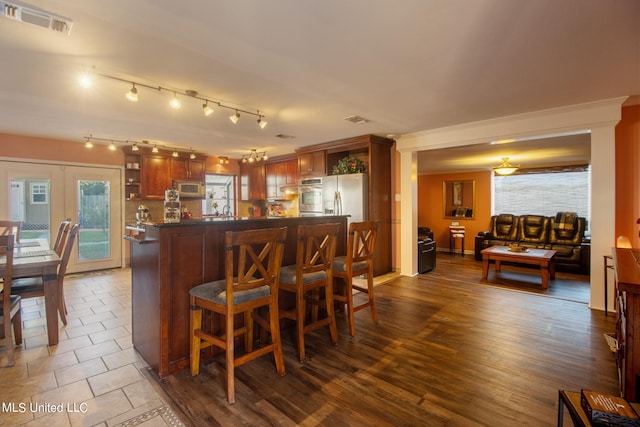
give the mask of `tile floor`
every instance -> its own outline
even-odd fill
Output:
[[[43,298],[23,299],[22,308],[24,342],[21,347],[16,347],[16,366],[0,368],[0,426],[135,426],[165,426],[182,425],[145,376],[146,364],[132,347],[131,336],[130,269],[119,269],[86,274],[70,275],[65,278],[65,297],[68,309],[68,325],[60,324],[60,343],[50,348],[47,344]],[[6,366],[6,350],[0,347],[0,366]]]

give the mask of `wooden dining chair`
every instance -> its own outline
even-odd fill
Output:
[[[8,366],[14,366],[15,362],[14,347],[12,340],[12,326],[16,345],[22,345],[21,302],[21,296],[12,294],[13,255],[14,245],[14,235],[9,234],[7,235],[0,235],[0,257],[5,257],[4,272],[2,278],[2,290],[0,293],[0,325],[2,325],[5,345],[8,357]]]
[[[0,235],[7,235],[11,234],[15,236],[14,239],[14,243],[20,241],[20,237],[22,225],[22,221],[6,220],[0,220]]]
[[[350,335],[355,337],[354,313],[370,306],[373,321],[378,324],[378,319],[375,304],[373,282],[373,260],[378,224],[372,220],[365,222],[352,222],[349,227],[347,243],[347,252],[345,256],[334,257],[333,267],[334,287],[334,299],[347,307],[348,322]],[[354,307],[353,289],[368,295],[368,301]],[[367,284],[366,288],[353,283],[353,278],[361,275],[366,275]]]
[[[57,256],[62,256],[62,252],[71,226],[71,220],[68,219],[61,222],[58,228],[58,230],[53,246],[52,244],[52,249],[59,255]]]
[[[299,225],[297,231],[297,241],[296,264],[282,267],[280,272],[279,289],[283,291],[295,293],[295,306],[287,311],[280,308],[280,317],[296,321],[296,337],[298,354],[301,364],[306,360],[305,354],[304,335],[319,328],[328,326],[331,342],[335,345],[338,339],[333,299],[333,285],[332,264],[335,254],[337,238],[340,224],[336,223],[312,225]],[[319,308],[324,308],[327,317],[319,318]],[[307,303],[311,304],[310,318],[307,322]]]
[[[64,278],[73,247],[79,231],[79,224],[74,224],[71,228],[62,254],[57,276],[58,304],[58,308],[59,314],[64,325],[68,325],[66,317],[67,311],[64,295]],[[44,281],[42,276],[36,276],[34,277],[28,277],[18,278],[13,280],[13,293],[19,295],[23,298],[44,297]]]
[[[200,350],[212,346],[225,350],[227,378],[227,398],[229,403],[235,403],[235,368],[249,361],[266,354],[273,353],[277,372],[281,376],[285,375],[285,369],[279,330],[278,305],[278,281],[287,229],[283,228],[260,229],[225,233],[225,279],[210,282],[196,286],[190,290],[190,375],[198,375],[200,367]],[[253,324],[254,320],[271,334],[271,342],[253,351]],[[203,309],[217,314],[225,320],[218,333],[203,325]],[[244,335],[244,353],[239,356],[235,355],[234,338]],[[234,319],[236,314],[244,314],[244,324],[240,326],[236,325]],[[259,315],[257,308],[268,307],[268,319]]]

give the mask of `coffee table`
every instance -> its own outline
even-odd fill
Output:
[[[509,246],[493,246],[481,251],[482,257],[482,278],[486,280],[488,276],[489,264],[492,259],[495,263],[495,268],[496,272],[501,270],[501,262],[508,262],[537,265],[540,266],[540,272],[542,280],[542,289],[548,289],[549,278],[555,279],[555,265],[554,258],[556,254],[556,250],[538,249],[530,248],[525,252],[517,252],[509,250]]]

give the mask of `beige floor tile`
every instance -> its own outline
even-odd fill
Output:
[[[58,344],[58,345],[50,347],[50,354],[56,354],[68,352],[81,348],[89,346],[93,344],[93,343],[88,336],[82,336],[78,337],[70,338],[63,340],[61,339]]]
[[[56,389],[58,385],[53,372],[49,372],[42,375],[28,377],[17,381],[4,384],[0,387],[0,402],[28,402],[33,395],[47,392]]]
[[[75,350],[76,355],[79,361],[81,362],[92,359],[97,357],[101,357],[112,353],[121,351],[123,349],[113,340],[111,340],[85,347]]]
[[[125,327],[122,326],[100,332],[89,334],[89,337],[93,343],[98,343],[127,336],[131,334]]]
[[[77,412],[69,414],[72,426],[92,426],[127,412],[133,409],[121,388],[105,394],[85,401],[87,409],[86,413]]]
[[[100,322],[93,322],[88,324],[75,327],[66,327],[65,332],[68,338],[74,338],[82,336],[85,336],[89,334],[106,330],[105,326]]]
[[[133,348],[128,348],[130,349],[125,349],[119,352],[103,356],[102,359],[109,370],[113,370],[121,367],[128,364],[134,364],[142,359],[140,357],[137,353]]]
[[[60,404],[67,405],[79,404],[94,398],[94,396],[88,383],[86,380],[81,380],[74,383],[68,384],[42,393],[34,394],[32,400],[38,403],[48,403],[54,405]],[[40,414],[40,416],[47,415],[45,414]]]
[[[115,318],[115,317],[110,311],[106,311],[106,312],[93,313],[89,315],[84,316],[80,318],[83,324],[88,325],[96,322],[100,322],[104,320],[109,320]]]
[[[100,374],[108,370],[101,358],[96,358],[65,368],[59,369],[54,372],[59,386],[65,385]]]
[[[98,396],[123,387],[141,380],[143,378],[139,371],[134,366],[130,364],[95,376],[87,379],[95,396]]]
[[[153,404],[153,407],[159,406],[160,398],[156,391],[146,378],[144,379],[126,386],[123,389],[133,406],[137,408],[146,405]]]
[[[40,427],[44,426],[49,427],[67,427],[72,426],[67,412],[57,412],[55,413],[50,413],[46,415],[36,418],[30,422],[21,425],[21,427]]]
[[[32,360],[27,364],[30,376],[38,376],[50,372],[54,372],[58,369],[70,366],[78,365],[78,361],[74,353],[70,351],[70,352],[59,353],[53,356]]]

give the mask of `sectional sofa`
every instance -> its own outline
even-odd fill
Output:
[[[585,237],[586,220],[582,217],[578,217],[575,213],[561,212],[552,217],[537,215],[522,215],[502,214],[491,216],[490,230],[479,232],[475,239],[475,260],[482,261],[481,250],[491,246],[517,243],[523,246],[533,248],[543,248],[556,250],[556,266],[558,270],[583,274],[590,274],[590,243]]]

